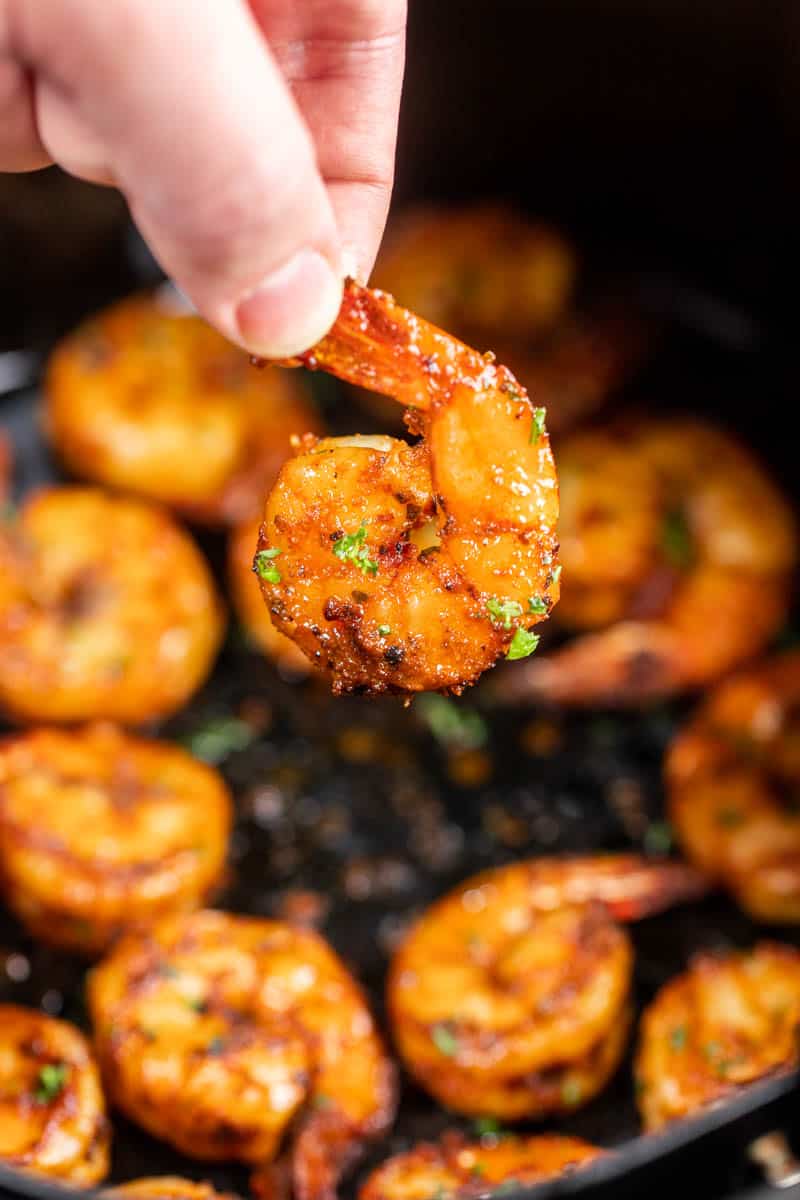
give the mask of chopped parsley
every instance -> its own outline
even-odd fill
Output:
[[[355,534],[346,534],[337,539],[333,545],[333,552],[342,562],[350,562],[360,570],[365,575],[378,575],[378,563],[369,557],[369,550],[366,544],[367,533],[366,526],[363,522]]]
[[[480,1117],[474,1121],[473,1126],[476,1136],[499,1136],[502,1132],[502,1127],[499,1121],[493,1117]]]
[[[214,1036],[209,1042],[206,1048],[207,1053],[212,1056],[218,1056],[225,1052],[225,1039],[220,1036]]]
[[[513,661],[528,657],[537,649],[540,639],[538,635],[521,627],[516,629],[506,655],[507,660]]]
[[[680,569],[684,569],[690,566],[693,559],[694,543],[687,519],[681,510],[673,510],[666,513],[663,521],[661,537],[662,550],[667,561],[673,566]]]
[[[687,1030],[686,1026],[677,1026],[670,1031],[669,1038],[670,1047],[674,1050],[679,1052],[685,1049],[687,1041]]]
[[[643,845],[646,852],[652,854],[665,854],[671,849],[673,841],[673,834],[670,825],[666,822],[654,822],[649,825],[644,834]]]
[[[312,1103],[312,1107],[317,1110],[327,1110],[333,1106],[333,1100],[329,1095],[322,1093],[318,1093],[313,1098]]]
[[[384,624],[378,625],[378,632],[379,636],[384,637],[388,637],[391,633],[391,626]]]
[[[183,997],[185,1005],[196,1013],[201,1014],[205,1013],[207,1010],[207,1003],[203,998],[197,997]]]
[[[420,696],[416,703],[416,709],[432,734],[440,744],[447,748],[470,749],[479,749],[486,745],[489,736],[487,724],[484,719],[475,709],[446,697],[433,693]]]
[[[475,1178],[481,1178],[485,1173],[485,1169],[482,1164],[476,1162],[471,1168],[470,1171],[471,1176]]]
[[[493,596],[487,602],[487,609],[494,624],[500,625],[507,630],[511,629],[513,618],[521,616],[523,611],[522,607],[517,601],[503,601]]]
[[[580,1102],[582,1097],[582,1089],[580,1083],[574,1079],[567,1079],[561,1089],[561,1098],[564,1105],[570,1108],[577,1106]]]
[[[209,764],[219,764],[233,752],[245,749],[254,740],[256,735],[250,725],[233,715],[214,718],[182,738],[183,743],[195,757]]]
[[[273,560],[279,556],[281,552],[277,547],[272,549],[261,550],[256,554],[253,563],[253,571],[262,579],[273,584],[280,583],[282,576]]]
[[[560,579],[562,571],[562,564],[559,564],[552,568],[551,575],[551,579],[552,583],[557,583]]]
[[[723,828],[735,828],[742,824],[745,818],[743,813],[739,809],[727,807],[718,809],[715,814],[715,821],[717,825]]]
[[[440,1022],[432,1026],[431,1035],[434,1044],[441,1054],[447,1057],[453,1057],[458,1053],[459,1047],[458,1040],[450,1025],[444,1022]]]
[[[533,411],[529,441],[532,445],[538,442],[541,438],[545,431],[546,407],[536,407]]]
[[[528,599],[528,607],[530,612],[536,615],[546,615],[548,612],[548,605],[546,600],[542,596],[538,595]]]
[[[70,1069],[67,1063],[51,1063],[43,1066],[38,1073],[36,1087],[34,1095],[36,1101],[43,1104],[52,1103],[61,1093],[65,1085]]]

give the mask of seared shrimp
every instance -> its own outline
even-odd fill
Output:
[[[168,715],[179,708],[207,677],[222,636],[224,621],[209,569],[192,541],[163,510],[138,500],[115,497],[95,488],[59,488],[45,489],[26,502],[13,522],[0,527],[0,704],[15,720],[64,722],[108,718],[133,725]]]
[[[140,935],[127,935],[90,977],[89,1002],[100,1059],[111,1098],[130,1118],[190,1156],[211,1160],[236,1159],[257,1165],[274,1159],[291,1126],[295,1131],[291,1156],[294,1187],[298,1200],[326,1200],[334,1195],[337,1173],[367,1138],[386,1129],[394,1110],[394,1074],[359,988],[329,946],[315,933],[279,922],[207,911],[163,920]]]
[[[211,1184],[198,1182],[174,1176],[162,1176],[137,1179],[110,1189],[106,1189],[106,1195],[122,1200],[237,1200],[231,1194],[217,1192]]]
[[[80,327],[60,344],[50,361],[47,378],[47,427],[58,453],[77,476],[152,498],[197,520],[213,524],[235,523],[258,514],[265,496],[289,452],[291,435],[319,431],[319,423],[298,379],[274,371],[259,379],[250,369],[246,355],[195,316],[177,314],[156,297],[138,296],[120,302]]]
[[[219,774],[173,745],[131,737],[111,725],[98,725],[79,731],[39,730],[7,739],[0,747],[0,873],[7,902],[38,939],[90,955],[102,951],[122,929],[149,922],[163,914],[198,908],[219,882],[224,867],[231,816],[231,800]]]
[[[569,438],[560,447],[561,516],[560,531],[565,583],[558,617],[562,626],[581,632],[581,637],[504,679],[497,695],[521,702],[537,696],[567,703],[633,704],[705,685],[759,652],[780,627],[787,613],[792,572],[797,558],[796,529],[789,506],[758,463],[725,433],[693,420],[673,418],[647,421],[627,432],[595,431]]]
[[[110,1134],[98,1072],[86,1040],[75,1027],[37,1011],[4,1004],[0,1008],[0,1161],[14,1167],[53,1177],[77,1186],[89,1187],[102,1180],[108,1171]]]
[[[291,639],[280,632],[273,622],[262,596],[258,578],[253,569],[254,555],[257,549],[261,521],[257,518],[232,529],[228,546],[228,577],[233,606],[246,632],[268,659],[280,668],[295,676],[306,676],[312,668],[309,659]]]
[[[542,411],[535,409],[510,373],[397,306],[390,296],[348,282],[340,315],[330,334],[302,359],[310,366],[391,395],[415,411],[410,425],[424,436],[415,446],[387,437],[306,439],[304,452],[286,463],[267,502],[255,564],[266,602],[279,629],[295,640],[314,663],[331,672],[334,690],[407,693],[428,690],[460,692],[505,653],[513,659],[529,655],[539,639],[530,631],[558,600],[557,536],[558,487]]]
[[[635,1068],[638,1102],[645,1127],[649,1132],[724,1099],[744,1087],[775,1072],[796,1068],[799,1062],[797,1032],[800,1021],[800,952],[794,948],[764,941],[748,951],[697,955],[685,973],[667,984],[644,1013]]]
[[[573,1110],[597,1094],[615,1071],[625,1047],[631,1019],[632,949],[627,935],[614,918],[635,919],[701,893],[703,885],[696,873],[684,864],[621,855],[596,858],[530,861],[496,869],[467,881],[427,911],[411,930],[390,967],[388,1005],[396,1043],[410,1073],[447,1108],[471,1115],[489,1114],[510,1121]]]
[[[439,1144],[420,1144],[409,1152],[394,1156],[371,1174],[359,1191],[359,1200],[430,1200],[433,1196],[446,1200],[482,1196],[503,1185],[505,1191],[517,1186],[523,1188],[572,1171],[603,1156],[604,1151],[579,1139],[555,1134],[526,1137],[505,1136],[489,1144],[467,1142],[460,1134],[445,1135]]]
[[[719,685],[671,747],[666,758],[666,779],[670,804],[670,817],[684,851],[699,868],[730,890],[740,905],[757,920],[771,922],[800,922],[800,650],[777,657]]]

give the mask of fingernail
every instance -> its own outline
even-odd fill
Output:
[[[328,332],[336,319],[342,301],[343,281],[334,271],[330,263],[316,251],[306,247],[265,279],[238,304],[236,319],[242,341],[251,352],[267,358],[282,358],[298,354],[309,349]]]

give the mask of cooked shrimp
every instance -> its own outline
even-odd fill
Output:
[[[291,1158],[297,1200],[323,1200],[334,1195],[337,1171],[367,1138],[384,1131],[394,1112],[394,1076],[361,992],[336,955],[317,934],[284,923],[207,911],[163,920],[140,935],[127,935],[90,977],[89,1002],[101,1063],[110,1095],[121,1110],[148,1130],[192,1157],[211,1160],[236,1159],[256,1165],[274,1159],[291,1126],[295,1130]]]
[[[800,922],[800,650],[777,657],[719,685],[671,747],[666,758],[666,779],[670,802],[670,817],[683,849],[697,867],[729,889],[741,906],[757,920],[772,922]]]
[[[619,855],[595,858],[534,860],[492,870],[467,881],[427,911],[410,932],[390,967],[388,1005],[396,1043],[409,1071],[440,1103],[457,1112],[516,1120],[572,1110],[597,1094],[615,1071],[626,1044],[631,1016],[632,947],[615,917],[631,920],[700,894],[703,884],[695,872],[683,864]]]
[[[106,1195],[122,1200],[237,1200],[229,1194],[217,1192],[211,1184],[198,1182],[174,1176],[140,1178],[106,1190]]]
[[[489,1144],[467,1142],[460,1134],[445,1135],[439,1144],[420,1144],[407,1153],[394,1156],[371,1174],[359,1191],[359,1200],[429,1200],[433,1197],[449,1200],[484,1195],[504,1184],[503,1191],[517,1187],[524,1188],[572,1171],[603,1156],[605,1152],[579,1139],[560,1135],[545,1135],[526,1137],[503,1136]]]
[[[685,973],[667,984],[644,1013],[635,1068],[639,1109],[648,1132],[723,1100],[749,1084],[780,1071],[798,1067],[797,1029],[800,1024],[800,952],[794,948],[764,941],[748,951],[697,955]]]
[[[237,522],[256,515],[289,450],[291,435],[319,431],[319,423],[299,381],[276,370],[258,379],[249,367],[247,357],[197,317],[178,313],[154,296],[137,296],[118,303],[77,329],[57,347],[48,368],[46,417],[49,433],[64,462],[77,476],[154,499],[197,520],[213,524]]]
[[[274,664],[294,676],[306,676],[312,668],[309,659],[291,639],[277,629],[263,600],[258,579],[253,569],[254,555],[257,550],[261,521],[257,518],[233,528],[228,545],[228,577],[233,606],[247,634]]]
[[[515,659],[531,653],[538,639],[530,631],[558,600],[557,536],[558,496],[556,474],[543,419],[510,373],[397,306],[390,296],[349,283],[335,328],[304,360],[309,366],[390,394],[415,410],[411,425],[425,436],[415,446],[387,437],[306,439],[304,451],[284,465],[266,506],[256,562],[264,595],[277,627],[296,641],[312,661],[332,674],[334,691],[409,692],[428,690],[460,692],[505,653]]]
[[[89,1187],[101,1181],[108,1171],[110,1134],[98,1072],[85,1038],[75,1027],[37,1011],[10,1005],[0,1005],[0,1160],[10,1166],[53,1177],[77,1186]]]
[[[80,731],[37,730],[0,742],[0,875],[8,904],[38,939],[91,955],[102,951],[122,929],[148,922],[163,914],[198,908],[222,878],[231,818],[231,800],[219,774],[173,745],[134,738],[109,725],[96,725]]]
[[[796,530],[790,507],[760,465],[724,432],[692,419],[649,420],[627,432],[595,431],[569,438],[560,446],[561,537],[564,583],[559,619],[562,626],[581,632],[582,636],[503,680],[497,695],[513,703],[538,696],[566,703],[636,703],[703,686],[759,652],[780,627],[787,613],[792,571],[797,559]]]
[[[0,706],[17,720],[71,722],[102,717],[134,724],[165,716],[179,708],[206,678],[221,640],[223,619],[209,569],[193,542],[164,511],[139,500],[117,498],[95,488],[59,488],[44,489],[24,504],[15,521],[0,527]]]

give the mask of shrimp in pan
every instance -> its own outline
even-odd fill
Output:
[[[290,436],[319,430],[319,422],[298,378],[276,371],[259,380],[250,369],[246,355],[195,316],[180,312],[157,296],[137,295],[114,305],[71,333],[56,349],[48,367],[46,419],[49,433],[65,464],[79,477],[156,500],[206,524],[230,524],[255,516],[290,449]]]
[[[525,1137],[491,1138],[491,1144],[467,1142],[460,1134],[453,1133],[444,1136],[439,1144],[420,1144],[407,1153],[395,1155],[373,1172],[359,1190],[359,1200],[430,1200],[433,1196],[446,1200],[459,1200],[486,1194],[502,1186],[504,1190],[523,1188],[568,1173],[602,1157],[605,1152],[577,1138],[555,1134]]]
[[[790,507],[758,462],[726,433],[690,418],[652,419],[626,429],[598,430],[571,436],[560,445],[561,520],[560,527],[564,582],[558,616],[560,626],[579,635],[563,647],[533,660],[504,679],[497,695],[511,702],[541,697],[570,704],[633,704],[704,686],[761,651],[786,619],[797,552],[796,528]]]
[[[125,928],[148,922],[163,914],[198,908],[222,879],[233,805],[220,775],[176,746],[130,736],[112,725],[97,725],[81,730],[42,729],[7,738],[0,746],[0,875],[7,902],[36,938],[87,955],[99,953]]]
[[[632,947],[619,922],[647,915],[701,894],[704,884],[693,869],[676,862],[620,855],[592,858],[534,860],[492,870],[467,881],[428,910],[412,928],[390,967],[387,1004],[396,1043],[410,1074],[446,1108],[473,1116],[488,1115],[513,1121],[573,1110],[597,1095],[616,1069],[626,1044],[631,1018]]]
[[[291,1129],[291,1175],[297,1200],[327,1200],[334,1195],[338,1173],[369,1137],[381,1133],[392,1119],[395,1100],[394,1073],[357,984],[327,944],[317,934],[279,922],[207,911],[164,919],[141,933],[126,935],[89,978],[89,1004],[101,1065],[111,1099],[133,1120],[188,1155],[207,1160],[235,1159],[258,1166],[274,1161]]]
[[[98,1070],[86,1040],[76,1027],[32,1009],[0,1004],[0,1159],[4,1164],[51,1177],[78,1186],[89,1187],[101,1181],[108,1171],[110,1132]]]
[[[302,453],[286,462],[267,501],[255,565],[274,623],[332,676],[334,692],[409,693],[430,689],[458,693],[504,654],[515,660],[532,652],[538,639],[531,629],[548,614],[559,595],[557,548],[558,487],[542,410],[535,409],[510,372],[397,306],[391,297],[348,281],[341,312],[330,334],[301,360],[307,365],[390,395],[411,409],[409,427],[423,436],[415,446],[389,437],[306,438]]]
[[[172,1176],[140,1178],[106,1190],[106,1195],[121,1200],[237,1200],[227,1193],[219,1193],[209,1184]]]
[[[193,542],[165,510],[139,500],[115,496],[94,488],[52,487],[35,494],[22,505],[15,519],[0,525],[0,708],[19,721],[71,722],[104,718],[134,725],[169,715],[183,704],[203,681],[211,668],[225,625],[209,568]]]
[[[800,953],[796,948],[763,941],[748,951],[696,955],[686,972],[664,986],[642,1016],[639,1046],[635,1066],[638,1102],[645,1128],[651,1132],[733,1095],[739,1090],[778,1071],[795,1069],[799,1063],[797,1032],[800,1021]]]
[[[750,915],[759,921],[800,923],[800,651],[790,651],[719,684],[668,750],[665,770],[671,822],[684,851],[697,867],[727,888]]]

